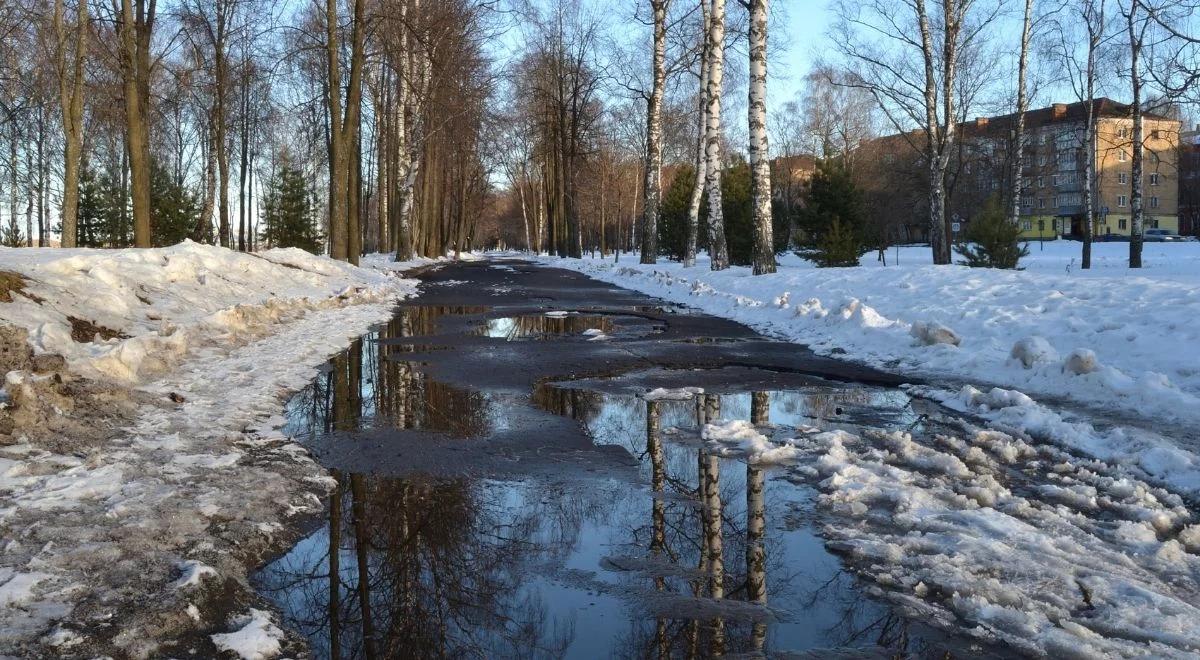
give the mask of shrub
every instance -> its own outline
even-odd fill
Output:
[[[1021,258],[1028,255],[1028,248],[1020,243],[1021,227],[1009,220],[997,199],[993,196],[988,201],[984,208],[969,224],[965,236],[967,242],[955,246],[955,252],[965,258],[958,263],[966,266],[1008,269],[1016,269]]]

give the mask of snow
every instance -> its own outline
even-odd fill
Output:
[[[754,464],[787,462],[799,455],[799,451],[787,441],[781,444],[776,444],[749,422],[744,420],[730,420],[706,424],[701,431],[702,439],[720,449],[733,449],[748,462]]]
[[[798,454],[791,462],[798,474],[819,484],[822,506],[832,517],[823,530],[830,545],[846,555],[848,563],[880,588],[879,592],[916,616],[932,622],[948,622],[984,639],[1003,641],[1026,654],[1053,657],[1193,657],[1200,649],[1200,556],[1186,550],[1195,533],[1183,525],[1192,515],[1180,498],[1133,478],[1122,466],[1078,458],[1050,446],[1034,446],[1014,436],[962,423],[956,433],[917,438],[907,432],[870,430],[858,435],[843,431],[805,432],[791,442]]]
[[[122,629],[107,645],[110,655],[154,656],[159,643],[205,624],[205,584],[212,575],[248,590],[247,572],[267,553],[283,549],[298,533],[291,518],[320,512],[329,476],[281,430],[283,402],[317,375],[317,367],[375,324],[391,318],[395,300],[415,293],[416,283],[398,276],[404,269],[434,263],[426,260],[396,264],[386,256],[369,256],[361,268],[290,249],[248,254],[186,242],[173,247],[144,250],[0,249],[0,270],[18,272],[27,282],[0,310],[2,323],[27,330],[34,352],[63,354],[68,374],[105,384],[95,409],[83,408],[79,398],[57,413],[85,424],[123,405],[133,414],[87,441],[19,428],[7,445],[0,443],[0,535],[7,540],[0,555],[0,600],[20,607],[0,607],[0,654],[52,655],[59,622],[81,625],[79,605],[98,604]],[[251,613],[238,632],[219,638],[244,657],[271,657],[282,635],[266,615]],[[5,407],[36,400],[58,376],[14,370],[4,377]],[[72,316],[103,328],[105,337],[72,337]]]
[[[851,359],[891,371],[928,377],[940,376],[1015,389],[1034,395],[1069,399],[1084,405],[1184,426],[1200,425],[1200,360],[1192,359],[1200,335],[1200,243],[1146,244],[1144,255],[1146,267],[1136,271],[1124,267],[1128,244],[1100,242],[1094,246],[1094,268],[1085,272],[1078,267],[1079,242],[1058,241],[1032,245],[1021,272],[931,265],[928,247],[901,248],[899,265],[880,266],[873,253],[864,256],[860,268],[820,269],[794,255],[782,255],[777,273],[754,277],[745,266],[712,273],[703,255],[692,269],[665,260],[655,265],[639,265],[635,255],[622,255],[621,260],[540,258],[546,264],[577,270],[595,278],[745,323],[765,333],[805,344],[820,354],[843,353]],[[888,264],[894,264],[895,252],[888,251]]]
[[[640,398],[649,401],[675,401],[688,400],[692,399],[696,396],[704,393],[704,389],[699,387],[689,386],[690,387],[672,388],[655,388],[640,394]]]
[[[214,568],[196,560],[186,560],[175,564],[181,574],[170,586],[175,589],[197,586],[207,577],[216,577],[217,572]]]
[[[280,641],[285,638],[283,631],[274,624],[269,613],[262,610],[251,608],[248,614],[237,618],[232,624],[240,628],[232,633],[210,635],[211,639],[219,650],[232,652],[244,660],[264,660],[275,657],[279,654],[281,646]]]

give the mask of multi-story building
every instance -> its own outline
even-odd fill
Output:
[[[1055,104],[1026,112],[1019,217],[1025,239],[1050,239],[1083,235],[1086,158],[1093,159],[1096,176],[1093,234],[1099,240],[1130,235],[1130,218],[1132,121],[1130,106],[1104,98],[1093,101],[1097,128],[1097,148],[1091,154],[1085,139],[1087,103]],[[947,175],[948,219],[959,235],[974,217],[993,196],[1006,208],[1011,202],[1011,160],[1017,115],[980,118],[959,125],[956,153]],[[1180,121],[1144,112],[1143,208],[1146,228],[1162,228],[1179,231],[1179,163]],[[895,162],[911,164],[921,160],[915,146],[922,144],[923,135],[881,137],[875,144],[888,144],[903,152],[889,158]]]
[[[1130,106],[1104,98],[1094,101],[1097,136],[1095,153],[1090,153],[1085,138],[1087,103],[1059,104],[1026,112],[1020,220],[1025,238],[1052,238],[1083,235],[1086,158],[1092,158],[1096,174],[1093,234],[1098,239],[1130,236],[1131,201],[1132,121]],[[1179,120],[1144,112],[1143,208],[1146,228],[1179,229],[1178,197],[1179,183],[1178,150],[1181,126]],[[1009,147],[1016,121],[1016,114],[980,119],[963,127],[962,138],[966,155],[961,165],[968,183],[1004,196],[1010,188]],[[954,208],[966,219],[979,206],[977,200],[963,199],[963,209]],[[952,196],[956,207],[961,196]]]
[[[1194,130],[1181,133],[1178,159],[1179,169],[1179,189],[1178,206],[1180,226],[1179,233],[1185,235],[1200,236],[1200,125],[1196,125]]]

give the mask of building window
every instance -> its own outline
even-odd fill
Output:
[[[1032,220],[1022,220],[1022,227],[1024,231],[1032,231]]]
[[[1037,187],[1040,188],[1044,187],[1044,179],[1042,176],[1038,176],[1037,179]]]
[[[1058,175],[1052,175],[1051,178],[1051,185],[1054,187],[1058,187],[1059,183],[1059,179]]]
[[[1123,150],[1118,151],[1118,162],[1126,162],[1128,158],[1128,154]]]
[[[1127,206],[1127,195],[1119,195],[1117,199],[1117,207],[1123,207]]]
[[[1159,208],[1159,198],[1156,196],[1150,196],[1150,208]]]
[[[1118,173],[1118,184],[1128,184],[1128,174],[1123,172]]]
[[[1043,198],[1038,198],[1037,203],[1038,208],[1040,209],[1045,207],[1045,199]]]
[[[1046,163],[1046,155],[1043,153],[1038,155],[1037,160],[1037,164],[1040,166],[1044,166]]]
[[[1052,207],[1054,208],[1058,208],[1059,206],[1059,200],[1058,196],[1054,196],[1052,199]]]
[[[1126,218],[1122,218],[1118,220],[1118,228],[1122,230],[1128,229],[1127,228],[1127,222],[1128,222]]]
[[[1159,173],[1151,173],[1149,176],[1149,184],[1155,186],[1159,185]]]
[[[1040,219],[1038,221],[1038,231],[1040,232],[1044,232],[1045,226],[1045,221]]]
[[[1125,127],[1121,127],[1118,132],[1118,137],[1123,138],[1127,138],[1129,135],[1129,129]]]

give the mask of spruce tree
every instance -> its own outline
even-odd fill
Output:
[[[859,257],[866,252],[863,236],[866,225],[866,213],[861,194],[854,182],[849,170],[839,158],[819,161],[811,182],[806,192],[804,208],[797,214],[797,224],[806,237],[807,250],[804,255],[821,266],[857,266]]]
[[[165,169],[156,162],[152,165],[151,178],[151,206],[152,240],[154,246],[174,245],[191,236],[198,222],[201,211],[199,196],[182,182],[177,180]]]
[[[301,171],[285,164],[268,184],[263,197],[261,238],[265,245],[273,247],[295,247],[317,254],[321,252],[323,238],[318,230],[312,199],[312,193]]]

